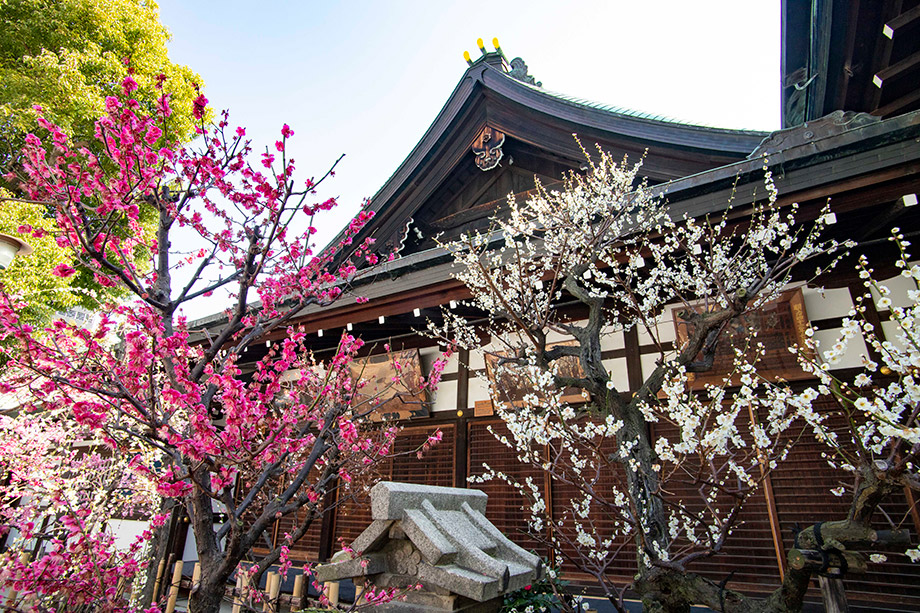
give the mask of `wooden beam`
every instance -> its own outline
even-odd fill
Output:
[[[896,114],[903,109],[920,100],[920,89],[917,89],[906,95],[896,99],[881,107],[872,110],[871,114],[884,118]]]
[[[914,68],[915,66],[920,65],[920,50],[896,63],[885,68],[877,72],[873,78],[873,82],[880,90],[883,86],[884,82],[900,75]]]
[[[324,511],[322,516],[320,534],[320,545],[318,555],[320,561],[326,561],[332,558],[335,541],[335,523],[337,512],[337,491],[338,479],[332,480],[332,482],[323,499],[323,507]]]
[[[904,12],[884,24],[882,32],[885,37],[892,40],[897,35],[899,30],[903,31],[905,27],[920,19],[920,5]]]
[[[842,70],[842,74],[836,88],[836,95],[834,105],[834,109],[847,109],[847,96],[850,80],[854,75],[853,60],[855,51],[859,20],[860,0],[851,0],[847,19],[846,40]]]
[[[882,36],[875,40],[875,48],[871,62],[869,66],[870,70],[869,74],[875,74],[889,65],[893,46],[891,39]],[[870,112],[879,107],[881,96],[881,88],[867,85],[865,89],[865,103],[863,108]],[[902,0],[892,0],[884,3],[882,10],[884,14],[883,18],[885,23],[901,14]]]
[[[813,79],[806,92],[806,121],[816,119],[825,115],[825,99],[828,81],[828,73],[833,16],[833,1],[813,0],[811,4],[811,15],[810,44],[808,67],[809,78]]]
[[[624,333],[625,355],[627,363],[627,375],[629,387],[629,392],[637,392],[641,387],[644,380],[641,361],[641,351],[639,342],[637,329],[634,327]]]

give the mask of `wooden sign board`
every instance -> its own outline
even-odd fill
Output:
[[[412,349],[371,356],[353,362],[349,367],[353,379],[365,381],[353,398],[353,406],[362,411],[374,407],[371,418],[376,421],[423,418],[431,415],[426,391],[420,388],[422,380],[422,372],[420,356],[418,349]]]
[[[474,417],[483,417],[490,416],[494,414],[494,410],[493,405],[491,400],[484,400],[480,401],[476,401],[474,405]]]
[[[514,368],[504,368],[502,373],[498,375],[498,367],[501,360],[509,355],[507,352],[486,352],[485,361],[487,373],[493,388],[498,391],[498,397],[493,399],[503,405],[522,406],[524,396],[532,390],[532,386],[525,377],[515,372]],[[584,377],[584,372],[577,357],[567,356],[557,360],[559,375],[574,378]],[[584,402],[586,398],[581,391],[575,388],[567,388],[562,395],[562,401],[568,403],[577,403]],[[577,342],[573,340],[547,345],[547,349],[561,345],[575,346]]]
[[[787,349],[794,344],[803,345],[806,338],[805,333],[808,323],[801,288],[785,292],[756,311],[751,312],[731,322],[719,339],[712,368],[706,373],[691,373],[688,378],[692,388],[698,389],[707,383],[721,385],[724,377],[732,370],[736,347],[743,349],[752,332],[758,332],[755,341],[764,344],[765,353],[757,368],[758,372],[769,380],[779,377],[789,381],[810,378],[799,366],[796,356]],[[671,309],[677,336],[677,347],[683,346],[689,336],[688,323],[678,316],[679,312],[687,309],[684,305]]]

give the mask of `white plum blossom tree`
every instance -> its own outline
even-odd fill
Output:
[[[484,356],[493,366],[490,382],[493,404],[512,435],[499,437],[519,458],[576,494],[566,501],[569,512],[551,514],[538,486],[488,468],[480,480],[503,479],[519,490],[530,508],[530,530],[580,571],[591,575],[620,612],[628,589],[640,595],[648,611],[687,611],[696,603],[727,611],[799,611],[813,569],[789,566],[781,586],[765,600],[750,599],[692,571],[691,562],[721,553],[745,503],[789,451],[788,429],[806,424],[830,441],[812,404],[835,388],[811,347],[798,349],[801,359],[820,380],[801,392],[767,376],[759,364],[766,352],[755,331],[727,336],[745,317],[773,300],[793,282],[809,281],[800,264],[810,260],[809,273],[818,276],[835,264],[853,244],[821,239],[829,208],[805,216],[796,204],[780,207],[766,159],[764,165],[764,191],[753,206],[696,219],[676,214],[637,177],[641,165],[618,164],[604,151],[589,159],[586,174],[568,176],[561,191],[549,191],[538,184],[535,195],[523,204],[509,196],[507,215],[496,217],[489,232],[468,235],[448,246],[460,268],[456,275],[472,292],[471,303],[487,315],[474,323],[448,311],[445,327],[431,330],[476,350],[483,335],[491,339]],[[903,452],[917,434],[913,422],[904,425],[902,404],[916,421],[915,388],[902,381],[871,399],[847,401],[876,424],[859,428],[866,449],[881,445],[893,467],[897,448],[909,464],[914,456]],[[631,395],[618,388],[601,346],[606,335],[640,330],[658,346],[655,366]],[[824,538],[859,544],[871,539],[865,508],[859,526],[826,524]],[[693,378],[712,369],[718,347],[732,344],[729,372],[704,384]],[[617,584],[611,569],[625,554],[636,561],[634,581]],[[664,339],[658,322],[672,312],[686,334],[673,344]],[[895,355],[893,345],[878,348],[901,365],[910,354],[916,366],[916,325],[902,323],[914,352]],[[799,533],[800,550],[818,549],[813,528]],[[902,468],[892,483],[905,484],[909,471]],[[694,486],[677,492],[669,487],[679,480]],[[867,329],[851,322],[847,332]],[[511,400],[510,388],[523,391]],[[573,389],[581,395],[571,403]]]

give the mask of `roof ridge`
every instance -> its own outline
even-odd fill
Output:
[[[697,127],[737,134],[768,135],[773,131],[742,128],[729,128],[658,114],[638,110],[624,106],[610,104],[558,92],[517,79],[509,73],[490,66],[499,73],[533,90],[563,102],[582,107],[590,108],[633,118],[690,127]]]

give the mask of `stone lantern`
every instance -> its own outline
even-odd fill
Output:
[[[407,591],[405,599],[379,606],[376,610],[392,613],[452,612],[483,613],[498,611],[505,594],[522,588],[540,579],[544,572],[539,557],[514,544],[485,517],[487,495],[481,491],[390,482],[380,482],[371,491],[372,524],[350,545],[355,554],[340,554],[329,563],[315,569],[315,578],[322,582],[355,579],[377,587],[423,585],[420,591]]]

